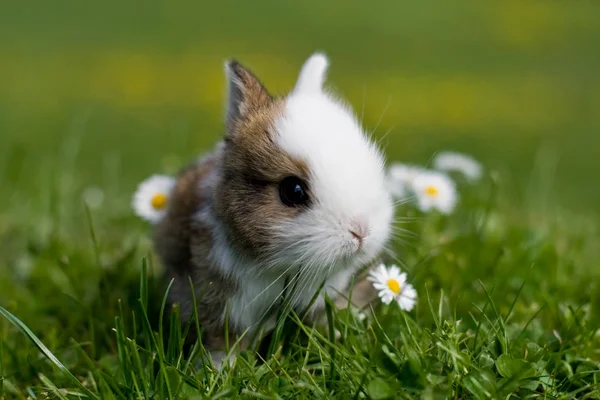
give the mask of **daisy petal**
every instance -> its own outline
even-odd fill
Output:
[[[385,295],[381,297],[381,301],[385,304],[390,304],[394,298],[393,296],[386,293]]]
[[[401,286],[402,288],[407,280],[407,275],[406,273],[402,273],[396,278]]]
[[[406,311],[411,311],[414,307],[416,302],[415,300],[404,297],[400,297],[397,299],[398,305],[399,303],[400,308]]]
[[[402,292],[402,296],[413,299],[416,299],[417,295],[417,293],[413,286],[409,284],[406,284]]]
[[[393,276],[397,276],[400,275],[401,271],[400,268],[395,265],[391,265],[389,268],[389,275]]]
[[[437,154],[433,161],[434,168],[443,171],[456,171],[462,174],[470,181],[475,181],[481,178],[482,174],[482,167],[480,163],[470,156],[456,152],[446,151]]]
[[[136,215],[152,223],[156,223],[160,221],[166,213],[166,208],[168,200],[175,185],[176,180],[170,176],[154,175],[140,183],[133,197],[132,206]]]
[[[421,174],[412,181],[412,190],[417,197],[417,203],[420,210],[426,212],[435,209],[445,214],[449,214],[455,207],[458,200],[458,196],[455,185],[451,178],[447,175],[441,172],[435,171],[430,171]]]

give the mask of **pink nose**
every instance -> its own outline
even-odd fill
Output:
[[[355,232],[356,231],[350,230],[350,232],[355,239],[357,239],[359,248],[363,247],[362,246],[363,241],[364,237]]]
[[[366,224],[361,220],[353,220],[350,225],[349,230],[349,231],[354,238],[358,241],[359,247],[359,248],[362,247],[363,242],[368,233],[367,230]]]

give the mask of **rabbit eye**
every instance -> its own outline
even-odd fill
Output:
[[[284,178],[279,185],[279,192],[281,200],[285,205],[292,207],[302,205],[308,203],[308,196],[306,190],[306,183],[299,178],[292,176]]]

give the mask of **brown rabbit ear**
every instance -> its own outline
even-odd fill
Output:
[[[237,121],[242,120],[254,112],[269,105],[273,99],[255,75],[235,60],[232,60],[225,63],[225,67],[228,83],[228,94],[226,122],[228,136],[234,131],[234,127]]]

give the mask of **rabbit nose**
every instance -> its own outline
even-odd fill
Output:
[[[368,233],[367,226],[363,220],[359,219],[354,219],[350,224],[349,231],[353,237],[358,241],[359,248],[362,247],[363,242]]]

